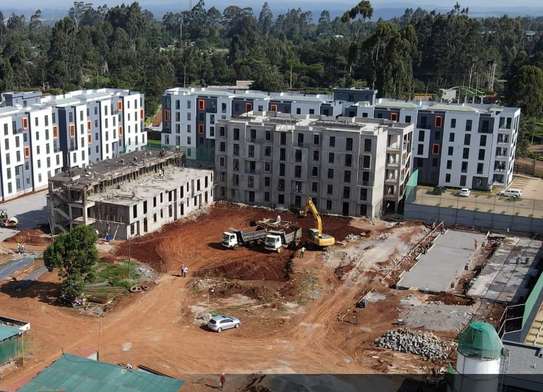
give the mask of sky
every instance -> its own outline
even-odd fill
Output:
[[[458,0],[461,7],[469,7],[471,13],[482,13],[493,12],[497,14],[506,13],[513,15],[522,15],[543,16],[543,0],[482,0]],[[357,3],[357,0],[267,0],[272,8],[279,11],[298,7],[316,12],[323,9],[341,12]],[[377,17],[388,10],[396,9],[400,14],[407,7],[415,8],[419,6],[426,9],[448,10],[458,1],[456,0],[371,0]],[[0,10],[33,10],[37,8],[44,10],[60,10],[67,9],[73,4],[73,0],[24,0],[0,0]],[[194,4],[199,0],[138,0],[141,5],[155,13],[166,10],[173,10],[188,9],[190,2]],[[265,0],[204,0],[207,7],[215,6],[221,9],[228,5],[251,6],[257,12]],[[122,3],[122,0],[84,0],[99,5],[104,4],[113,5]],[[123,0],[127,3],[131,3],[133,0]]]

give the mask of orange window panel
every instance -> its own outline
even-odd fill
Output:
[[[199,124],[198,127],[198,132],[201,134],[205,133],[204,132],[204,126],[203,124]]]
[[[23,119],[22,117],[22,127],[26,129],[27,127],[28,129],[28,120],[25,116]]]
[[[92,134],[88,134],[88,143],[91,144],[92,142]]]
[[[398,121],[398,114],[396,113],[390,113],[390,120],[394,121]]]
[[[170,111],[166,109],[164,111],[164,120],[166,121],[170,121]]]
[[[123,133],[123,127],[119,127],[119,134],[122,135]]]
[[[143,121],[144,118],[144,111],[142,108],[140,111],[140,116]]]
[[[253,107],[254,106],[250,103],[246,103],[245,105],[245,109],[247,113],[248,112],[252,111]]]
[[[117,103],[117,109],[121,111],[123,108],[123,103],[120,99]]]
[[[205,110],[206,106],[206,103],[204,99],[199,99],[198,102],[198,106],[200,111],[201,111]]]
[[[92,129],[92,125],[90,120],[89,122],[88,120],[87,125],[88,130],[91,130]]]
[[[69,126],[70,132],[70,136],[73,137],[75,136],[75,124],[74,126],[73,124]]]
[[[440,145],[438,144],[433,144],[432,148],[432,152],[435,156],[436,155],[440,153]]]
[[[436,116],[435,119],[435,127],[437,128],[441,128],[443,123],[443,118],[440,116]]]
[[[29,157],[30,155],[30,149],[29,147],[25,147],[24,152],[25,159]]]
[[[58,138],[58,128],[59,127],[55,126],[53,128],[53,136],[54,138]]]
[[[277,104],[271,104],[270,107],[270,111],[275,112],[279,111],[278,110]]]

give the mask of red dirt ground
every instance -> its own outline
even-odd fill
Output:
[[[26,245],[46,246],[50,244],[52,241],[51,237],[47,236],[42,230],[38,229],[26,229],[17,233],[13,236],[5,240],[5,242],[10,243],[22,243]]]
[[[189,267],[189,273],[205,263],[206,268],[219,268],[218,272],[227,273],[228,269],[232,268],[238,272],[252,276],[257,273],[263,279],[275,280],[280,278],[282,267],[278,260],[286,260],[291,256],[291,251],[284,251],[279,258],[276,254],[270,254],[258,249],[253,250],[248,248],[241,247],[235,250],[227,250],[221,247],[222,233],[230,228],[237,228],[242,229],[249,228],[252,221],[267,218],[275,219],[279,213],[282,220],[294,222],[304,229],[304,238],[307,239],[307,229],[314,227],[314,219],[310,216],[301,218],[289,212],[279,212],[267,209],[246,207],[227,203],[216,203],[209,212],[194,219],[188,219],[171,224],[165,227],[160,231],[140,238],[121,243],[116,253],[118,257],[131,257],[150,264],[156,269],[163,272],[170,271],[177,271],[183,263]],[[334,236],[338,241],[342,241],[348,233],[365,234],[365,230],[351,226],[351,218],[324,216],[323,220],[326,233]],[[254,267],[246,266],[240,267],[240,263],[244,264],[248,263]],[[208,245],[202,248],[202,243]]]

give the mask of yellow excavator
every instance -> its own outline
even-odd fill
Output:
[[[305,206],[300,212],[300,216],[306,216],[308,211],[312,211],[311,212],[316,222],[316,228],[311,228],[310,233],[311,239],[314,244],[320,247],[326,247],[331,246],[335,244],[335,237],[323,233],[323,228],[322,219],[316,207],[311,198],[308,198],[307,202]]]

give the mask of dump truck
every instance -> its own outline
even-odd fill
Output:
[[[223,247],[230,249],[235,248],[240,245],[247,245],[253,242],[264,239],[268,233],[268,231],[262,228],[258,228],[254,231],[244,231],[236,229],[231,229],[223,233],[223,239],[222,243]]]
[[[265,238],[264,246],[266,250],[280,253],[283,248],[291,247],[295,247],[299,245],[301,241],[302,235],[302,229],[297,227],[289,231],[283,230],[273,230],[269,231]]]

